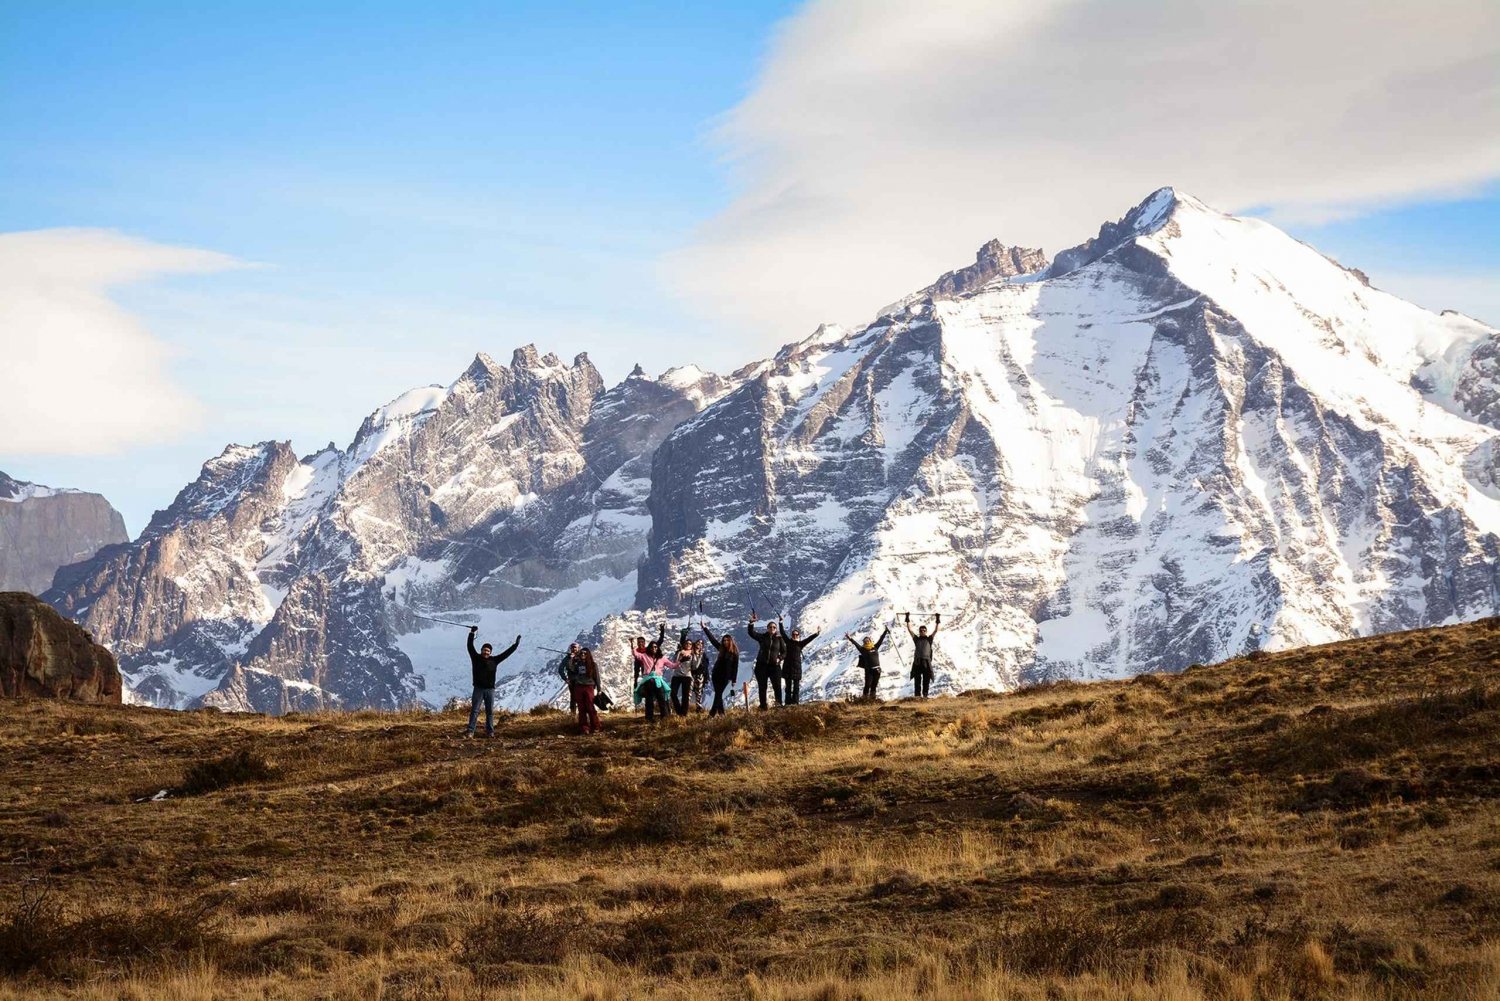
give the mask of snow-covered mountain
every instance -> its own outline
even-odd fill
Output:
[[[468,687],[462,632],[417,615],[477,621],[494,643],[525,633],[523,652],[505,665],[504,701],[520,708],[556,695],[549,651],[579,637],[603,646],[602,666],[620,688],[625,637],[703,609],[720,626],[734,626],[751,606],[823,632],[810,654],[805,690],[833,696],[858,686],[844,632],[875,633],[902,612],[942,611],[937,688],[1000,687],[1051,676],[1100,677],[1180,667],[1241,652],[1494,614],[1500,523],[1500,341],[1495,330],[1459,314],[1435,315],[1396,298],[1263,222],[1227,216],[1165,188],[1084,244],[1056,255],[987,243],[971,266],[949,273],[857,329],[826,328],[727,379],[684,368],[652,380],[639,371],[608,391],[582,355],[571,366],[522,348],[506,369],[481,356],[454,384],[411,392],[371,415],[350,445],[298,460],[283,443],[226,450],[136,540],[62,576],[49,598],[113,646],[136,693],[164,704],[206,703],[275,711],[302,706],[438,703]],[[888,694],[910,689],[899,665],[885,672]],[[898,630],[886,663],[900,665],[910,648]]]
[[[844,631],[870,634],[903,611],[944,611],[937,670],[939,687],[1007,686],[1043,677],[1103,677],[1174,668],[1240,653],[1493,614],[1497,603],[1496,331],[1459,314],[1434,315],[1390,295],[1262,221],[1229,217],[1167,188],[1043,268],[910,296],[858,331],[825,330],[784,350],[752,380],[675,431],[655,454],[652,546],[641,576],[641,603],[792,610],[808,630],[821,627],[804,688],[833,695],[856,687]],[[910,690],[903,669],[885,672],[889,691]],[[904,661],[911,647],[898,629],[893,660]]]
[[[16,479],[0,471],[0,591],[16,590],[39,594],[49,588],[59,567],[89,558],[104,546],[129,541],[122,517],[101,495],[68,488],[49,487]]]
[[[463,631],[418,617],[461,609],[475,622],[527,635],[533,659],[536,644],[562,645],[609,612],[629,607],[648,526],[644,510],[651,449],[671,428],[725,391],[723,379],[686,367],[652,380],[639,371],[608,391],[584,354],[568,364],[529,347],[516,350],[508,368],[481,354],[453,384],[410,391],[368,416],[350,444],[299,459],[285,442],[228,447],[136,539],[64,574],[47,598],[114,649],[136,698],[168,706],[206,705],[276,712],[330,705],[394,707],[422,700],[440,703],[469,685]],[[518,656],[515,668],[539,668],[539,661]]]

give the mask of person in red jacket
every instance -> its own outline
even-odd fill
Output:
[[[594,700],[596,690],[599,684],[598,670],[589,647],[582,647],[576,658],[570,661],[568,681],[571,687],[572,698],[577,707],[580,729],[585,736],[601,731],[600,720]]]

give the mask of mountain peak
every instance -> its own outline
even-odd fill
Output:
[[[532,368],[540,367],[542,363],[541,355],[534,344],[527,344],[514,349],[510,365],[511,369]]]
[[[1104,256],[1113,250],[1139,237],[1161,230],[1184,210],[1212,213],[1211,209],[1201,201],[1171,186],[1164,186],[1154,191],[1117,221],[1104,223],[1096,236],[1079,245],[1060,252],[1045,273],[1045,277],[1054,278],[1077,270]]]
[[[998,239],[992,239],[979,248],[973,265],[947,272],[924,292],[935,298],[953,298],[983,286],[998,277],[1013,277],[1037,272],[1047,267],[1048,261],[1042,249],[1003,245]]]
[[[487,353],[480,350],[476,355],[464,374],[474,376],[494,374],[501,366]]]

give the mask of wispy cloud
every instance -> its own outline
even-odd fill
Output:
[[[1460,192],[1500,175],[1500,7],[1491,0],[1342,0],[1203,3],[1199,0],[946,0],[815,0],[781,27],[756,87],[716,130],[740,189],[734,202],[666,263],[668,279],[679,292],[709,312],[760,328],[773,341],[804,332],[821,319],[854,320],[964,260],[987,237],[1054,250],[1080,240],[1156,187],[1172,183],[1226,209],[1267,208],[1279,219],[1329,219],[1396,202]]]
[[[5,357],[0,369],[0,449],[9,454],[99,454],[138,444],[169,439],[190,428],[200,412],[199,403],[168,374],[168,349],[134,316],[108,297],[111,289],[165,275],[216,272],[245,265],[233,258],[213,251],[162,245],[95,228],[0,233],[0,341]]]

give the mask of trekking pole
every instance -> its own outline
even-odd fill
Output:
[[[472,624],[459,622],[418,613],[412,612],[415,617],[428,621],[451,625],[462,628],[475,628]]]

